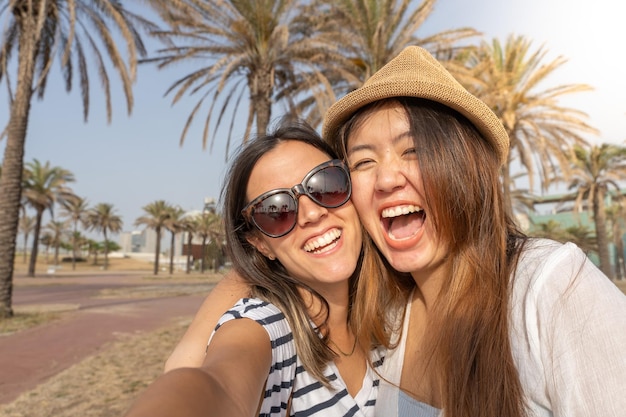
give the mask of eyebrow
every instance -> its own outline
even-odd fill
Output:
[[[347,154],[348,156],[358,151],[367,150],[373,150],[376,146],[369,143],[367,144],[357,145],[347,149]],[[407,137],[412,140],[413,138],[411,132],[407,130],[407,131],[399,134],[392,139],[392,144],[395,145],[399,142],[407,138]]]

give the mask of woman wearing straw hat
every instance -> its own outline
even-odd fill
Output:
[[[467,92],[431,55],[419,47],[409,47],[374,75],[364,85],[337,102],[327,113],[323,133],[349,165],[353,184],[352,199],[364,227],[392,268],[412,276],[414,285],[401,325],[396,349],[387,353],[381,371],[387,382],[382,384],[377,401],[377,416],[438,416],[443,409],[446,417],[624,416],[626,401],[626,297],[587,258],[575,245],[525,237],[516,227],[504,204],[498,171],[508,156],[509,139],[497,117],[485,104]],[[381,317],[364,318],[370,322]]]

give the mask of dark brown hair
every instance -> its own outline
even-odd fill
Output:
[[[239,275],[251,286],[251,295],[265,300],[277,306],[285,315],[291,326],[298,354],[305,368],[324,384],[329,383],[322,373],[328,362],[334,360],[335,354],[326,344],[329,335],[326,324],[328,305],[325,299],[315,291],[292,277],[279,260],[271,260],[259,253],[247,238],[258,231],[246,221],[241,212],[247,203],[246,192],[251,173],[259,159],[284,141],[298,141],[317,148],[332,159],[336,157],[336,153],[309,125],[292,119],[283,119],[273,132],[250,141],[241,148],[231,164],[222,190],[223,212],[225,224],[227,253]],[[362,325],[363,321],[358,317],[365,311],[373,311],[379,318],[385,314],[379,305],[367,304],[385,267],[370,255],[376,250],[367,238],[364,243],[356,270],[350,279],[349,300],[350,304],[349,323],[355,334],[368,334],[358,342],[368,349],[375,345],[385,344],[387,340],[384,325],[378,320],[372,324]],[[323,322],[317,329],[311,326],[305,302],[300,292],[302,288],[321,301],[323,308],[320,316]],[[371,259],[362,266],[364,259]]]

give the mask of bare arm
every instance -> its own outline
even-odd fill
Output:
[[[130,417],[161,417],[182,416],[191,417],[236,416],[249,417],[257,413],[272,360],[272,356],[269,336],[261,325],[250,319],[240,319],[225,323],[212,339],[204,364],[199,368],[179,368],[160,376],[138,397],[125,416]]]
[[[235,272],[231,271],[212,289],[196,314],[189,327],[167,360],[163,371],[167,372],[173,369],[184,367],[197,367],[201,366],[205,358],[206,347],[210,336],[222,314],[234,305],[237,300],[248,295],[250,289]]]

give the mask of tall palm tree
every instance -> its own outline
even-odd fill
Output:
[[[339,59],[335,38],[334,45],[321,41],[312,30],[304,32],[302,26],[298,22],[302,13],[299,9],[301,2],[294,0],[255,0],[233,1],[210,0],[201,2],[193,0],[155,0],[151,3],[164,22],[169,26],[169,30],[152,32],[167,45],[158,51],[154,57],[143,61],[157,64],[159,68],[173,67],[183,62],[191,63],[195,70],[174,82],[165,93],[173,95],[173,104],[186,95],[196,95],[197,100],[183,129],[180,140],[182,144],[194,119],[208,101],[208,110],[205,114],[202,144],[206,148],[213,118],[217,118],[210,143],[212,148],[217,130],[226,112],[233,109],[227,139],[227,154],[231,141],[235,116],[241,112],[239,108],[248,98],[246,127],[244,141],[248,138],[255,123],[257,133],[264,134],[270,121],[277,87],[295,82],[294,73],[307,73],[308,77],[297,80],[325,80],[323,69],[329,65],[332,57]]]
[[[19,231],[23,234],[24,238],[23,247],[23,262],[26,263],[27,259],[27,252],[28,238],[30,234],[35,228],[35,218],[27,215],[24,210],[24,214],[20,217],[19,224]]]
[[[175,236],[183,230],[183,222],[182,217],[184,214],[183,208],[171,206],[169,211],[169,215],[164,225],[167,230],[170,231],[171,237],[170,246],[170,250],[169,271],[170,275],[173,274],[173,270],[175,246]]]
[[[33,244],[31,252],[29,266],[27,275],[30,277],[35,277],[35,272],[38,248],[43,215],[45,210],[49,210],[53,215],[53,207],[55,202],[67,199],[73,196],[71,189],[67,187],[67,183],[74,181],[74,177],[71,172],[60,167],[51,167],[49,161],[42,165],[39,160],[35,159],[34,161],[27,163],[24,171],[23,188],[23,194],[26,204],[35,210],[35,222]]]
[[[610,190],[617,190],[616,196],[621,196],[619,182],[626,180],[626,147],[610,144],[603,144],[587,147],[575,146],[572,162],[573,167],[571,179],[569,185],[569,190],[576,190],[577,196],[575,202],[575,208],[581,208],[583,202],[587,202],[592,211],[595,227],[600,268],[608,277],[613,277],[610,260],[605,201]]]
[[[54,256],[53,260],[55,265],[59,265],[59,250],[63,243],[63,238],[67,233],[67,221],[59,221],[51,220],[45,227],[45,228],[51,237],[50,244],[54,249]]]
[[[112,110],[109,71],[111,67],[117,71],[126,99],[127,108],[130,113],[133,102],[131,86],[136,74],[137,55],[144,55],[146,51],[139,35],[139,28],[151,29],[153,25],[142,17],[126,10],[122,2],[115,0],[88,1],[84,0],[43,0],[35,1],[11,0],[0,2],[0,20],[2,24],[2,34],[0,48],[0,82],[6,81],[11,107],[8,124],[4,133],[7,137],[3,161],[3,174],[0,180],[0,317],[12,316],[12,278],[21,194],[24,149],[32,99],[35,94],[40,99],[44,97],[49,74],[55,59],[60,66],[66,90],[71,91],[73,80],[77,76],[84,110],[83,115],[86,121],[89,109],[90,86],[88,73],[96,71],[105,94],[107,115],[111,120]],[[121,39],[127,54],[126,61],[117,45]],[[95,69],[91,71],[89,62],[95,63]],[[15,77],[9,77],[14,70]],[[93,59],[87,59],[90,53]]]
[[[513,160],[518,160],[527,171],[530,189],[534,189],[535,175],[539,176],[541,188],[545,190],[558,176],[562,176],[567,180],[569,169],[569,154],[574,144],[583,145],[587,144],[582,134],[593,134],[597,131],[585,122],[587,115],[580,111],[562,106],[558,101],[564,96],[592,90],[589,86],[584,84],[571,84],[546,87],[549,78],[566,63],[566,59],[559,57],[549,62],[544,62],[547,52],[543,47],[531,51],[531,41],[522,36],[509,36],[504,45],[497,39],[487,42],[482,42],[478,48],[472,50],[466,63],[472,71],[472,82],[463,82],[469,90],[473,92],[490,106],[502,121],[510,139],[510,150],[508,159],[503,168],[503,186],[507,203],[510,209],[510,192],[512,181],[510,170]]]
[[[78,238],[80,238],[80,234],[78,231],[78,224],[82,225],[82,227],[86,227],[87,223],[87,218],[88,204],[87,200],[78,196],[74,196],[76,197],[67,199],[61,202],[61,216],[71,221],[73,227],[71,244],[72,246],[72,269],[75,270],[76,266],[76,254],[78,246]]]
[[[161,249],[161,238],[162,230],[166,225],[171,214],[172,206],[163,200],[157,200],[147,205],[142,208],[146,214],[146,215],[140,217],[135,220],[135,226],[144,225],[146,228],[155,230],[156,235],[155,258],[153,275],[158,275],[160,253]]]
[[[87,223],[90,230],[94,230],[103,234],[104,240],[104,270],[108,269],[108,257],[109,247],[108,232],[117,233],[122,230],[123,222],[121,217],[117,213],[113,205],[108,203],[99,203],[87,212]]]

